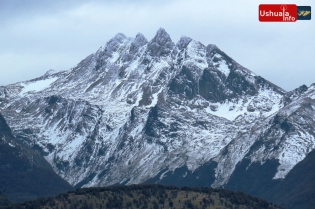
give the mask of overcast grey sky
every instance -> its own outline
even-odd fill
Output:
[[[297,0],[293,1],[281,0],[274,1],[248,0],[222,0],[218,1],[202,0],[161,0],[157,1],[149,0],[98,0],[92,1],[84,0],[56,0],[52,1],[44,0],[0,0],[0,85],[5,85],[34,78],[43,75],[48,69],[66,70],[74,66],[80,61],[103,45],[118,32],[133,38],[139,31],[150,41],[160,27],[165,29],[176,43],[182,35],[188,36],[205,44],[215,44],[240,64],[286,90],[291,90],[303,84],[309,85],[315,82],[315,68],[312,62],[315,58],[315,21],[298,21],[294,23],[263,23],[258,21],[258,5],[264,3],[292,3],[302,6],[312,6],[314,11],[314,0]]]

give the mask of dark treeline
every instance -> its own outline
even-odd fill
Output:
[[[42,198],[32,201],[30,201],[5,207],[7,209],[37,209],[41,208],[50,209],[88,209],[96,208],[100,209],[111,208],[134,208],[153,209],[166,208],[203,209],[207,208],[226,209],[280,209],[281,207],[257,197],[250,196],[242,192],[235,192],[223,189],[217,189],[202,187],[186,187],[164,186],[155,184],[153,185],[141,185],[119,186],[85,188],[81,188],[67,193],[60,194],[56,197]]]

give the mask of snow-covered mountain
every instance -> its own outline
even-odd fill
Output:
[[[32,80],[0,87],[0,105],[1,111],[18,139],[42,153],[57,173],[71,184],[79,187],[148,182],[172,183],[221,187],[233,184],[228,180],[246,164],[246,169],[253,165],[263,166],[272,161],[270,179],[284,179],[289,171],[315,148],[314,130],[315,86],[308,87],[303,86],[291,92],[286,92],[282,89],[240,65],[213,44],[206,45],[187,37],[182,37],[176,45],[164,29],[159,29],[153,39],[149,41],[140,33],[133,39],[119,33],[96,52],[83,60],[76,66],[66,71],[56,72],[50,71],[41,77]]]

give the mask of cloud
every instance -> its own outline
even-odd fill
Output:
[[[94,52],[116,34],[120,32],[133,38],[140,31],[150,40],[154,36],[158,28],[164,27],[176,43],[182,35],[188,36],[205,44],[215,44],[238,62],[253,71],[287,90],[295,88],[304,83],[308,85],[314,82],[315,73],[310,63],[315,54],[315,44],[313,40],[315,36],[314,21],[301,21],[294,23],[260,23],[257,16],[258,5],[265,2],[246,0],[235,1],[225,0],[215,2],[207,0],[192,0],[148,1],[141,0],[131,1],[85,1],[81,0],[61,1],[46,1],[32,0],[28,1],[4,0],[0,2],[0,25],[1,29],[0,38],[0,86],[42,75],[49,69],[66,70],[73,66],[90,54]],[[313,5],[310,0],[299,1],[299,5]],[[278,0],[279,4],[287,1]]]

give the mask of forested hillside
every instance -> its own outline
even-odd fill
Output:
[[[61,194],[54,198],[44,198],[8,207],[8,209],[18,209],[22,208],[27,209],[33,208],[34,209],[40,208],[51,209],[91,209],[96,208],[100,209],[111,208],[141,208],[145,209],[174,208],[198,209],[196,208],[223,209],[278,209],[282,208],[257,197],[253,197],[240,192],[233,192],[228,190],[197,187],[193,188],[189,187],[184,187],[180,188],[172,186],[150,185],[132,185],[130,186],[116,186],[110,187],[88,188],[78,189],[75,191]]]

